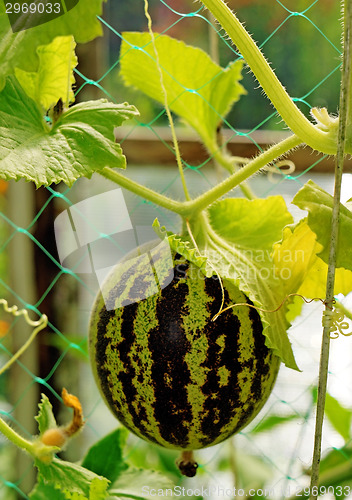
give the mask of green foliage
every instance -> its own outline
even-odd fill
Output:
[[[96,473],[105,477],[112,483],[120,476],[122,472],[128,468],[128,466],[124,461],[122,455],[122,450],[128,435],[128,431],[124,428],[119,428],[108,435],[92,446],[83,460],[82,466]]]
[[[44,394],[41,395],[41,401],[38,406],[39,406],[39,410],[38,414],[35,418],[38,424],[40,434],[43,434],[47,430],[56,427],[56,421],[52,410],[52,406],[48,397]]]
[[[38,482],[29,496],[31,500],[45,500],[49,498],[53,500],[104,500],[108,498],[117,498],[121,496],[129,498],[144,498],[142,486],[148,484],[158,488],[173,488],[173,482],[162,474],[154,471],[131,467],[126,462],[123,456],[123,452],[128,432],[123,428],[118,428],[93,445],[88,451],[81,465],[71,463],[55,458],[48,462],[37,459],[35,463],[38,470]],[[48,399],[43,395],[37,419],[39,423],[41,433],[56,424],[51,411],[51,405]]]
[[[268,415],[268,417],[259,422],[251,432],[251,434],[258,434],[262,432],[267,432],[275,429],[277,426],[285,424],[301,418],[299,414],[279,415],[273,415]]]
[[[261,200],[230,199],[218,201],[209,208],[209,220],[204,229],[204,222],[197,218],[192,224],[200,233],[199,238],[195,235],[198,245],[200,255],[207,258],[206,264],[200,267],[207,276],[217,274],[227,281],[232,282],[246,294],[258,308],[264,327],[263,333],[267,338],[267,345],[291,368],[298,369],[293,355],[292,348],[286,333],[289,326],[285,316],[285,305],[274,312],[266,312],[276,310],[286,296],[284,282],[287,287],[296,286],[295,275],[290,276],[287,283],[277,275],[271,254],[273,245],[279,239],[285,225],[293,221],[282,197],[276,196]],[[170,245],[173,249],[182,253],[180,246],[175,247],[175,238],[178,243],[179,238],[166,232]],[[193,244],[182,238],[187,248],[188,259],[193,260],[188,248]],[[239,223],[244,214],[246,214],[246,224]],[[261,224],[257,224],[260,213]],[[199,265],[195,259],[194,264]]]
[[[101,14],[104,0],[89,0],[89,2],[84,1],[80,1],[77,6],[64,15],[44,24],[25,30],[15,33],[12,32],[7,14],[5,12],[5,2],[0,3],[0,91],[5,85],[6,77],[15,73],[17,67],[27,72],[34,72],[38,71],[39,61],[38,47],[51,43],[58,36],[64,36],[73,35],[76,43],[84,43],[89,41],[102,34],[101,26],[96,16]]]
[[[333,197],[312,181],[310,179],[306,184],[296,195],[293,201],[299,208],[308,211],[308,224],[317,236],[317,240],[323,247],[319,255],[327,263],[328,258],[330,239],[330,232],[333,204]],[[336,261],[336,266],[352,270],[352,212],[342,204],[340,210],[339,243]]]
[[[37,460],[36,465],[38,469],[39,477],[39,482],[43,485],[47,484],[63,493],[64,498],[82,500],[104,500],[107,495],[107,490],[109,483],[108,479],[98,475],[78,465],[54,458],[51,463],[47,464]],[[40,493],[41,486],[38,486],[35,495],[38,495],[38,489]]]
[[[2,138],[0,149],[0,178],[7,180],[23,178],[40,186],[63,181],[70,187],[79,177],[89,177],[108,166],[123,168],[126,161],[120,146],[115,143],[113,129],[124,121],[138,115],[136,109],[128,103],[116,105],[103,100],[82,103],[67,109],[72,100],[73,70],[77,62],[74,52],[75,43],[86,42],[102,32],[96,17],[100,13],[103,0],[80,3],[64,16],[46,24],[13,34],[9,25],[4,4],[0,4],[0,131]],[[155,224],[158,234],[167,237],[171,247],[193,262],[208,276],[216,274],[240,287],[260,310],[268,346],[272,348],[290,368],[298,369],[286,331],[290,322],[300,311],[299,301],[284,302],[289,294],[299,293],[307,297],[324,297],[333,198],[310,181],[296,196],[293,203],[308,212],[308,217],[294,226],[284,201],[281,197],[271,197],[264,200],[220,199],[217,193],[202,212],[196,209],[185,217],[193,234],[175,235]],[[218,151],[217,127],[245,91],[239,82],[243,65],[242,61],[232,62],[224,69],[213,62],[205,52],[163,35],[155,35],[156,58],[150,34],[125,33],[121,51],[121,72],[125,83],[138,89],[161,104],[167,99],[170,109],[197,131],[205,146],[213,153]],[[94,445],[88,452],[81,465],[66,462],[58,458],[34,461],[38,471],[38,483],[30,495],[31,500],[53,499],[98,500],[126,497],[139,500],[149,495],[141,489],[143,485],[152,484],[154,488],[173,488],[172,482],[160,473],[129,466],[122,455],[127,432],[119,428]],[[347,207],[342,207],[335,293],[346,293],[352,289],[351,212]],[[321,461],[322,485],[351,484],[351,479],[344,467],[351,462],[352,452],[348,444],[339,450],[334,450]],[[350,439],[351,412],[328,394],[326,414],[332,425],[346,441]],[[256,471],[257,487],[264,485],[270,476],[270,470],[263,462],[244,454],[239,474],[245,488],[254,487],[252,471]],[[40,434],[56,425],[50,401],[43,395],[37,418]],[[253,430],[253,434],[271,430],[298,417],[272,415]],[[61,98],[64,104],[63,113],[54,117],[52,108]],[[159,453],[160,463],[170,464],[169,456]],[[232,170],[234,159],[219,157]],[[302,259],[295,259],[296,252],[301,252]],[[51,121],[44,119],[48,110]]]
[[[325,409],[325,414],[327,418],[336,431],[341,435],[347,443],[351,438],[351,431],[352,411],[342,406],[336,398],[335,398],[328,393],[326,394]],[[314,399],[316,402],[317,395],[317,391],[314,387],[313,394]]]
[[[212,61],[210,57],[201,49],[187,45],[166,35],[155,34],[155,45],[158,56],[156,60],[154,48],[149,33],[130,33],[124,32],[120,55],[121,61],[121,73],[125,84],[136,87],[148,96],[164,105],[165,101],[164,89],[169,107],[197,131],[205,145],[212,151],[216,149],[216,131],[218,126],[235,102],[246,92],[240,83],[243,62],[239,61],[229,64],[225,70]],[[160,75],[162,75],[164,90],[161,85]],[[160,66],[160,72],[157,60]]]
[[[141,500],[145,498],[150,498],[150,495],[146,489],[145,490],[146,484],[148,489],[152,488],[156,490],[163,490],[175,488],[172,481],[163,475],[156,471],[144,470],[146,469],[129,468],[114,484],[109,493],[115,498],[124,498],[137,500]]]
[[[83,176],[90,178],[93,172],[108,166],[124,168],[126,160],[119,145],[115,143],[113,128],[121,125],[123,121],[137,115],[136,108],[127,104],[113,104],[104,100],[86,102],[73,106],[63,113],[51,127],[45,122],[37,105],[23,90],[14,77],[10,77],[4,89],[0,94],[0,131],[3,138],[0,147],[0,178],[7,180],[24,178],[35,183],[37,187],[62,181],[71,186],[76,179]]]
[[[67,105],[74,101],[74,95],[71,87],[75,82],[73,71],[78,62],[74,50],[76,44],[72,36],[56,37],[49,45],[38,46],[37,51],[39,59],[39,66],[37,71],[33,72],[27,72],[20,68],[15,68],[15,76],[22,87],[29,97],[42,106],[44,111],[52,107],[61,99]]]

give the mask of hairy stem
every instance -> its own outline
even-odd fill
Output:
[[[229,157],[224,154],[218,149],[214,151],[211,151],[210,149],[210,153],[213,157],[213,161],[214,159],[215,163],[222,166],[231,173],[234,173],[234,168],[232,163]],[[247,199],[251,200],[256,198],[256,197],[249,186],[246,182],[242,182],[239,186],[242,192]]]
[[[203,210],[208,206],[237,186],[264,167],[297,146],[301,144],[300,138],[294,135],[293,135],[285,139],[277,144],[276,144],[252,160],[245,166],[230,176],[221,183],[187,204],[187,207],[190,214],[194,214]]]
[[[339,132],[335,170],[335,182],[334,201],[331,224],[331,233],[328,266],[326,289],[326,311],[334,296],[334,290],[336,259],[340,211],[340,200],[344,158],[346,135],[346,128],[348,108],[348,104],[351,97],[350,93],[351,87],[352,70],[351,66],[352,46],[352,41],[351,37],[352,31],[352,0],[344,0],[343,4],[344,20],[344,44],[343,67],[341,81],[339,120]],[[310,491],[315,491],[319,481],[319,471],[321,452],[322,433],[326,393],[327,383],[330,344],[329,325],[325,325],[323,331],[319,375],[315,433],[311,480],[311,486]],[[314,500],[319,496],[313,492],[310,498]]]
[[[98,173],[122,187],[147,200],[171,211],[182,215],[184,211],[184,203],[176,201],[159,193],[126,177],[117,171],[109,167],[106,167],[98,172]]]
[[[1,418],[0,419],[0,432],[10,441],[16,446],[24,450],[33,455],[33,443],[25,439],[21,436],[15,431]]]
[[[225,195],[231,190],[238,186],[255,173],[302,143],[300,137],[293,135],[268,149],[252,160],[245,166],[231,175],[221,183],[212,188],[193,200],[183,202],[179,202],[154,191],[128,178],[107,166],[99,172],[101,175],[145,199],[184,217],[189,217],[205,209],[221,197]]]
[[[212,188],[193,200],[183,202],[179,202],[154,191],[126,177],[110,167],[106,167],[99,171],[101,175],[128,190],[149,201],[178,214],[183,217],[189,217],[198,213],[206,208],[233,189],[238,186],[255,173],[302,143],[298,136],[293,135],[268,149],[252,160],[245,166],[231,175],[221,183]]]
[[[334,133],[330,134],[319,129],[309,121],[294,103],[278,79],[258,47],[235,15],[229,8],[223,0],[202,0],[202,2],[213,14],[238,48],[247,63],[253,72],[260,84],[280,115],[291,130],[295,134],[301,138],[301,142],[305,142],[314,149],[329,154],[336,154],[336,138]]]

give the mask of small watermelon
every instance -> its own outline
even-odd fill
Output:
[[[107,279],[93,306],[90,322],[90,354],[94,375],[104,400],[117,419],[139,437],[165,447],[184,450],[195,450],[220,443],[247,425],[261,409],[271,393],[280,365],[279,359],[265,344],[260,316],[254,308],[239,306],[226,310],[213,321],[221,306],[222,292],[218,277],[206,278],[199,268],[178,254],[173,253],[171,268],[167,265],[162,252],[155,251],[152,259],[154,267],[150,266],[148,257],[132,259],[116,266]],[[224,281],[224,307],[237,303],[251,303],[247,297],[231,283]],[[156,279],[160,290],[154,294]]]

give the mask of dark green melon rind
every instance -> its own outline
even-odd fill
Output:
[[[190,264],[178,263],[175,268],[175,277],[173,283],[158,295],[125,307],[120,315],[120,340],[113,344],[106,332],[116,327],[116,311],[105,311],[103,300],[98,301],[92,314],[91,337],[91,351],[97,354],[92,362],[98,384],[108,405],[120,421],[139,436],[167,447],[195,449],[218,443],[245,426],[259,411],[269,395],[277,374],[279,361],[265,345],[258,313],[253,309],[244,307],[230,310],[220,315],[215,323],[210,320],[218,312],[221,301],[221,292],[219,284],[215,278],[192,280],[194,290],[191,294],[188,286],[183,277]],[[148,359],[143,361],[141,354],[136,351],[136,339],[133,334],[136,323],[145,312],[148,301],[153,315],[146,322],[155,324],[144,332],[147,338],[146,350]],[[190,304],[185,302],[193,293],[198,309],[205,311],[203,329],[193,327],[193,333],[187,332],[184,324],[176,319],[188,316]],[[194,361],[190,364],[190,351],[194,350],[193,357],[197,357],[197,342],[204,341],[204,337],[210,339],[210,344],[205,351],[206,355],[191,374],[189,366],[198,364]],[[225,297],[225,306],[235,302],[245,302],[246,297],[229,284]],[[111,298],[116,293],[123,293],[126,289],[127,275],[120,279],[121,286],[111,288]],[[116,366],[121,360],[126,370],[118,374],[118,384],[114,381]],[[168,339],[165,338],[165,327],[174,317],[174,332],[169,328]],[[170,354],[170,334],[176,349]],[[116,384],[125,395],[121,401],[121,395],[116,393]],[[119,351],[120,355],[113,357],[114,349]],[[149,392],[149,399],[145,400],[145,394]],[[191,266],[192,273],[198,269]],[[221,379],[227,376],[226,384]],[[211,298],[208,302],[203,297]],[[130,290],[134,290],[131,282]]]

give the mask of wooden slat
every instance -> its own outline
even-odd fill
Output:
[[[122,146],[129,164],[163,164],[168,165],[175,164],[175,157],[173,151],[170,128],[166,127],[125,127],[116,128],[116,139]],[[223,130],[223,139],[232,155],[248,158],[258,155],[260,149],[265,149],[290,135],[291,133],[259,130],[253,132],[249,135],[235,135],[231,130]],[[178,128],[177,135],[183,160],[194,167],[206,162],[209,157],[205,149],[194,132],[184,128]],[[334,172],[334,158],[319,154],[307,146],[295,150],[287,157],[295,163],[296,171],[304,171],[316,163],[314,170],[318,172]],[[346,167],[351,172],[351,165],[346,163]]]

